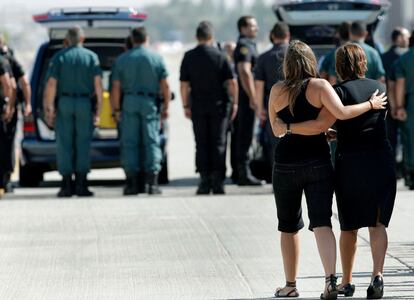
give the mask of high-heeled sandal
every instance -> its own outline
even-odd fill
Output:
[[[285,297],[299,297],[299,295],[298,291],[296,287],[296,281],[294,282],[288,282],[287,280],[285,287],[281,288],[277,288],[277,289],[274,295],[276,298]],[[290,292],[284,293],[282,292],[287,288],[294,288],[289,291]]]
[[[352,297],[355,291],[355,285],[350,283],[343,285],[339,285],[337,286],[338,294],[341,295],[341,294],[345,296],[346,297]]]
[[[384,283],[383,278],[381,275],[377,275],[372,281],[367,290],[367,299],[380,299],[383,297],[384,291]]]
[[[328,284],[325,289],[325,291],[321,294],[320,299],[329,300],[333,299],[337,299],[338,294],[337,285],[337,277],[332,274],[330,276],[326,277],[325,278],[325,283],[329,283]]]

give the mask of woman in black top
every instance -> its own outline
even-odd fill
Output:
[[[281,232],[281,245],[286,281],[286,286],[277,290],[275,297],[297,297],[296,280],[299,251],[299,244],[298,231],[304,226],[301,215],[301,205],[302,193],[305,192],[310,222],[309,229],[314,231],[326,278],[325,292],[321,295],[321,299],[336,299],[337,295],[335,270],[336,260],[336,242],[331,227],[332,203],[334,184],[329,148],[324,134],[308,136],[291,134],[288,127],[287,135],[281,139],[275,150],[275,160],[273,178],[274,191],[277,209],[277,214],[279,223],[278,228]],[[274,122],[279,116],[285,123],[295,123],[313,119],[318,116],[322,107],[329,107],[338,119],[346,119],[358,116],[374,108],[380,109],[385,105],[383,97],[374,95],[370,102],[345,107],[329,83],[325,80],[317,78],[316,58],[310,47],[299,41],[293,41],[289,46],[285,56],[283,68],[285,80],[273,86],[269,100],[269,117],[275,132],[276,128]]]
[[[372,279],[367,291],[367,298],[372,299],[383,298],[383,280],[382,275],[385,256],[388,243],[386,229],[389,223],[393,209],[396,192],[396,177],[391,147],[386,136],[385,111],[370,111],[360,116],[346,121],[337,121],[337,138],[335,187],[339,217],[341,228],[340,248],[343,271],[343,275],[340,291],[348,296],[352,296],[356,287],[351,284],[352,278],[352,269],[356,251],[357,232],[359,228],[369,227],[370,241],[373,260],[373,266]],[[335,88],[344,105],[351,105],[367,101],[374,90],[386,91],[384,85],[374,80],[364,78],[367,67],[367,60],[363,49],[356,44],[349,43],[339,48],[336,53],[336,66],[337,72],[344,81]],[[299,134],[319,134],[329,128],[335,121],[335,117],[330,114],[328,108],[322,111],[317,120],[290,125],[292,132]],[[283,132],[283,125],[277,127]]]

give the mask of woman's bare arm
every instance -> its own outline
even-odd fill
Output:
[[[377,96],[378,90],[374,93],[370,100],[359,104],[344,106],[332,86],[326,80],[318,79],[315,86],[319,91],[318,95],[319,99],[323,106],[327,108],[332,115],[336,118],[342,120],[350,119],[358,116],[372,109],[385,109],[386,102],[387,96],[386,98],[385,93]]]
[[[336,119],[329,111],[325,106],[320,112],[317,118],[318,119],[306,121],[299,123],[290,124],[290,128],[293,134],[310,135],[316,135],[327,131],[335,123]]]

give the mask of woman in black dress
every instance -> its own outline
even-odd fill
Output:
[[[324,268],[326,280],[325,289],[320,298],[325,299],[336,299],[337,295],[335,270],[336,262],[336,242],[331,228],[332,202],[334,186],[333,175],[333,169],[331,164],[329,148],[324,134],[308,136],[289,134],[280,140],[275,150],[275,160],[273,178],[274,191],[277,209],[278,228],[281,233],[281,247],[286,280],[286,286],[277,290],[275,297],[297,297],[296,280],[299,251],[299,242],[298,231],[304,226],[301,214],[301,203],[303,191],[305,194],[310,222],[309,229],[314,232],[321,260]],[[293,41],[289,46],[286,53],[283,66],[285,80],[274,85],[269,98],[269,119],[272,125],[278,115],[283,121],[292,123],[315,119],[323,107],[329,107],[338,119],[351,119],[372,109],[382,109],[385,104],[383,97],[374,95],[369,102],[348,106],[344,106],[330,84],[325,80],[317,78],[316,58],[309,46],[299,41]]]
[[[373,263],[372,279],[367,291],[367,299],[378,299],[383,297],[383,266],[388,243],[386,228],[389,223],[393,209],[396,192],[396,178],[392,151],[386,135],[385,118],[387,112],[378,110],[371,110],[360,116],[349,120],[336,122],[337,130],[337,144],[335,174],[335,187],[339,218],[341,229],[340,248],[343,271],[342,283],[339,288],[340,292],[348,296],[353,296],[355,287],[352,283],[352,270],[356,251],[357,233],[359,228],[369,227],[370,241]],[[367,67],[367,59],[362,48],[356,44],[348,43],[339,48],[336,53],[336,69],[343,82],[334,88],[344,105],[352,105],[368,101],[374,90],[386,91],[384,85],[377,81],[364,78]],[[306,135],[319,134],[327,130],[337,120],[330,112],[330,108],[322,109],[320,114],[316,120],[294,124],[290,124],[290,129],[293,133]],[[285,132],[287,127],[278,120],[276,125],[278,134]]]

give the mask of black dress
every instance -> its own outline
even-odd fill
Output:
[[[375,227],[378,221],[387,227],[392,214],[396,192],[396,179],[394,161],[390,144],[387,138],[385,124],[386,110],[371,110],[358,117],[343,121],[337,121],[337,142],[335,174],[335,189],[341,230],[354,230],[364,227]],[[382,93],[385,89],[384,85],[374,80],[364,78],[343,82],[334,88],[345,106],[368,101],[372,93],[377,89]]]

